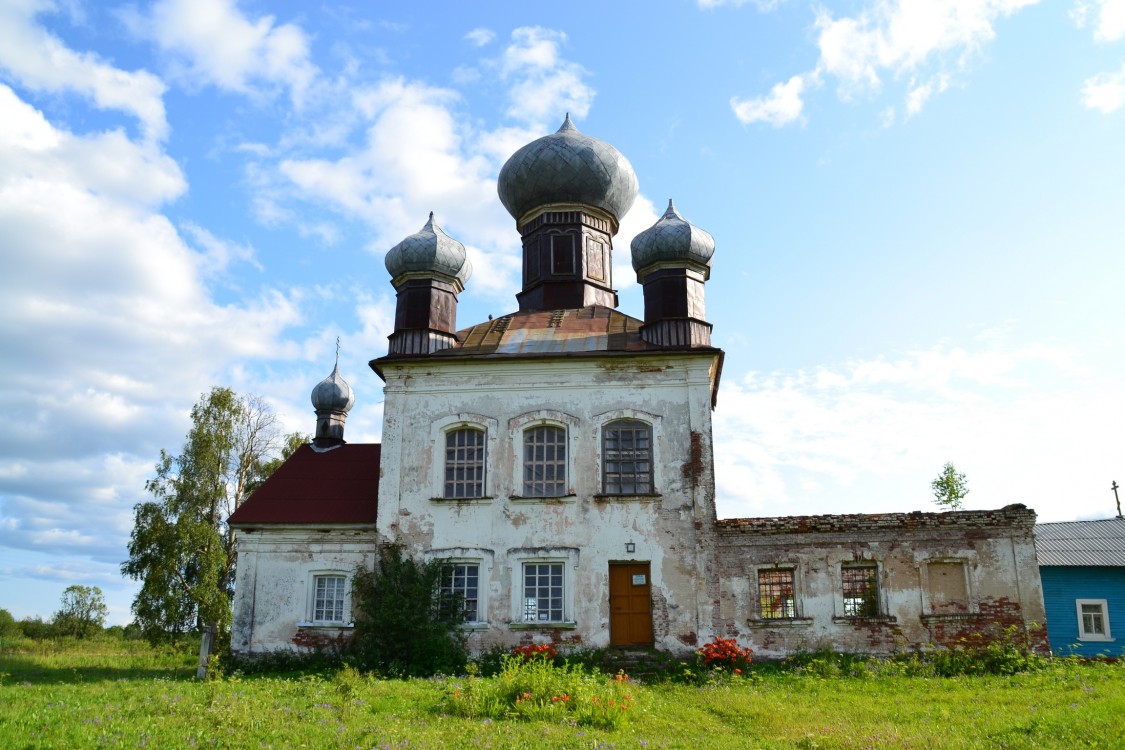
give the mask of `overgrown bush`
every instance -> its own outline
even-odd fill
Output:
[[[422,676],[463,673],[467,662],[467,653],[461,626],[463,622],[463,607],[459,597],[441,596],[440,585],[444,561],[438,560],[420,563],[404,556],[400,547],[389,546],[382,549],[375,571],[357,570],[353,585],[356,614],[355,635],[348,658],[359,668],[390,676]]]
[[[937,674],[943,676],[978,675],[1007,675],[1040,670],[1047,666],[1049,659],[1035,651],[1030,635],[1014,624],[999,632],[977,633],[959,640],[952,648],[936,650],[927,654],[927,659],[932,663]]]
[[[452,714],[472,718],[509,719],[536,721],[570,722],[580,725],[611,729],[621,726],[635,710],[637,687],[624,673],[608,676],[582,666],[565,663],[559,666],[542,657],[526,659],[522,656],[508,655],[502,660],[500,672],[492,677],[470,676],[450,683],[446,690],[444,705]]]

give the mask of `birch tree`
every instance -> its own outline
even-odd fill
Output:
[[[268,473],[280,445],[276,416],[258,396],[240,397],[229,388],[215,387],[192,408],[190,428],[181,453],[173,456],[162,450],[153,478],[145,483],[154,500],[135,505],[135,523],[128,547],[129,557],[122,565],[122,574],[143,583],[131,606],[137,621],[150,641],[195,629],[222,637],[229,631],[235,568],[234,535],[226,521]]]

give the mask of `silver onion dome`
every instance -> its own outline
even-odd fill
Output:
[[[637,178],[629,161],[612,145],[579,132],[568,116],[556,133],[539,138],[516,151],[503,166],[498,177],[498,194],[504,206],[517,222],[532,209],[549,204],[572,203],[593,206],[610,214],[619,222],[632,206],[638,192]]]
[[[385,265],[393,280],[407,273],[437,273],[457,279],[463,287],[472,274],[472,266],[468,259],[464,245],[446,234],[434,221],[434,215],[431,211],[428,221],[420,231],[405,238],[391,249],[385,257]]]
[[[716,244],[711,234],[691,224],[675,210],[674,203],[670,200],[665,213],[653,226],[637,235],[630,243],[633,269],[638,271],[660,262],[687,262],[706,267],[710,267]]]
[[[347,413],[352,407],[354,403],[354,393],[351,388],[340,375],[337,364],[332,373],[313,388],[311,395],[312,404],[317,412],[332,412]]]

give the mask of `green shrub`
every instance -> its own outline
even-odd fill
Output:
[[[7,609],[0,608],[0,638],[11,638],[20,637],[22,633],[21,629],[14,617]]]
[[[390,676],[422,676],[463,673],[467,662],[467,653],[462,629],[463,610],[460,598],[442,596],[440,590],[443,559],[420,563],[404,556],[398,546],[383,547],[375,571],[357,570],[353,585],[357,616],[354,639],[348,657],[356,666]]]
[[[492,677],[469,676],[451,683],[446,690],[444,705],[452,714],[472,718],[509,719],[536,721],[567,722],[606,729],[616,728],[627,722],[629,715],[635,711],[637,687],[624,673],[608,676],[582,666],[565,663],[560,666],[544,658],[525,659],[521,656],[509,655],[503,658],[500,672]]]

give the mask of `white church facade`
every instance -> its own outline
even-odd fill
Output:
[[[474,651],[544,642],[585,647],[648,646],[673,653],[689,652],[715,636],[735,637],[767,658],[819,646],[871,653],[953,642],[966,635],[1043,622],[1043,600],[1033,541],[1034,513],[1020,505],[992,511],[739,519],[716,518],[711,415],[716,405],[724,353],[712,346],[703,297],[715,247],[710,235],[685,221],[673,206],[629,248],[646,299],[643,321],[619,312],[611,277],[612,239],[638,191],[633,169],[616,148],[578,132],[567,118],[561,129],[518,150],[499,173],[499,194],[523,238],[523,283],[516,312],[458,330],[456,300],[472,273],[463,247],[431,221],[387,253],[386,263],[397,294],[396,322],[387,353],[370,364],[386,385],[381,445],[348,445],[342,436],[352,392],[336,370],[312,392],[318,419],[314,444],[300,448],[229,520],[237,532],[238,562],[231,650],[246,656],[346,640],[353,626],[350,580],[357,567],[372,568],[382,545],[395,544],[416,559],[442,559],[447,565],[444,586],[465,600],[465,629]]]

